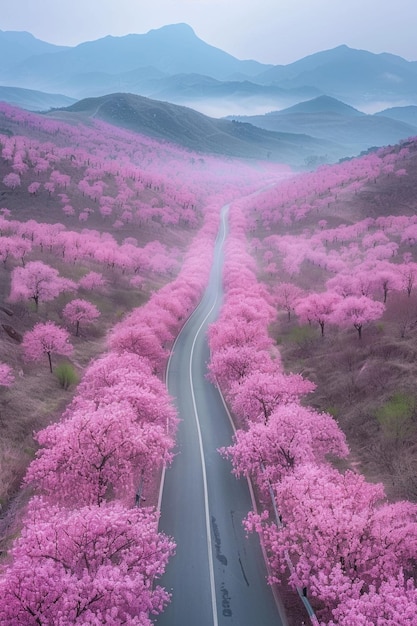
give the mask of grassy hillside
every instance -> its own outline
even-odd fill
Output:
[[[253,204],[248,203],[247,214],[253,233],[253,250],[258,260],[260,276],[269,286],[278,314],[273,333],[279,346],[286,371],[299,372],[317,384],[317,389],[306,401],[317,409],[331,413],[345,432],[352,452],[347,465],[362,472],[372,481],[383,481],[391,498],[417,499],[416,471],[417,455],[415,440],[417,425],[417,395],[415,389],[417,349],[417,296],[415,284],[417,256],[415,230],[417,163],[417,143],[413,141],[331,168],[323,168],[283,184],[274,192],[268,191]],[[312,312],[309,322],[297,315],[297,304],[310,294],[318,294],[319,298],[330,292],[342,294],[342,299],[353,294],[364,295],[385,305],[385,310],[381,318],[364,325],[361,340],[352,323],[343,327],[332,321],[331,314],[323,316],[324,337]],[[297,291],[287,290],[292,284]]]

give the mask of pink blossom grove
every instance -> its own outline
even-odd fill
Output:
[[[415,559],[417,506],[405,501],[389,504],[382,484],[370,484],[357,472],[335,470],[329,459],[349,457],[349,450],[345,437],[333,417],[308,407],[308,395],[314,388],[314,384],[298,375],[283,373],[278,354],[267,338],[268,316],[247,315],[253,294],[262,289],[245,250],[246,225],[239,204],[235,202],[231,215],[231,236],[227,244],[225,267],[225,301],[219,318],[209,331],[211,351],[210,376],[219,385],[234,415],[238,428],[232,445],[219,451],[232,461],[233,473],[251,478],[259,488],[264,502],[273,501],[264,510],[250,513],[246,521],[247,530],[260,533],[268,556],[271,582],[281,581],[291,559],[290,583],[294,588],[305,589],[327,624],[380,624],[389,625],[380,615],[398,615],[398,623],[411,624],[410,618],[396,612],[395,603],[383,609],[382,590],[396,589],[406,608],[404,615],[415,616],[415,610],[410,599],[415,597],[415,588],[411,580]],[[351,291],[344,296],[336,291],[308,295],[299,290],[292,291],[284,286],[278,301],[286,313],[289,322],[293,308],[301,321],[318,322],[322,336],[326,327],[355,328],[360,339],[364,327],[383,316],[385,303]],[[239,282],[228,280],[241,266],[247,268]],[[256,325],[258,332],[252,332],[251,325]],[[247,328],[240,320],[247,319]]]
[[[40,498],[34,498],[30,503],[21,537],[15,543],[12,550],[13,562],[0,579],[0,623],[28,625],[41,623],[80,624],[109,624],[122,623],[140,626],[152,624],[149,613],[159,613],[170,599],[168,594],[162,587],[149,585],[149,581],[161,574],[174,550],[174,543],[156,530],[156,518],[154,513],[145,509],[132,509],[115,502],[100,507],[92,505],[75,509],[64,508],[46,503]]]
[[[417,622],[416,560],[417,548],[417,505],[399,490],[408,481],[415,490],[415,388],[406,386],[415,375],[417,216],[409,192],[415,173],[416,137],[309,171],[296,172],[281,164],[198,153],[91,117],[88,124],[74,124],[0,103],[0,163],[4,205],[0,209],[0,267],[4,289],[0,380],[2,437],[14,420],[2,418],[13,398],[23,415],[24,399],[34,403],[32,421],[16,414],[16,429],[24,433],[14,449],[2,441],[0,465],[12,459],[19,471],[7,487],[11,512],[5,510],[3,531],[12,516],[12,532],[6,531],[0,570],[0,624],[6,626],[152,625],[171,600],[171,591],[159,581],[176,550],[175,539],[162,532],[156,503],[163,473],[175,457],[178,413],[166,384],[168,362],[178,336],[203,297],[210,278],[222,208],[229,204],[223,262],[220,313],[207,332],[210,355],[206,378],[219,389],[233,423],[234,436],[214,454],[238,478],[248,479],[253,487],[253,510],[245,512],[244,531],[260,535],[270,585],[285,583],[313,607],[315,626],[415,626]],[[361,393],[372,388],[376,401],[360,413],[360,425],[348,422]],[[75,373],[81,382],[64,390],[56,384],[59,362]],[[331,399],[335,377],[350,405],[344,412]],[[34,379],[47,398],[40,409],[33,390]],[[371,424],[372,446],[357,439],[365,434],[365,424]],[[398,377],[398,389],[387,389],[392,368]],[[368,465],[361,465],[361,453],[371,447]],[[323,365],[332,370],[323,384]],[[386,472],[377,472],[381,458]]]

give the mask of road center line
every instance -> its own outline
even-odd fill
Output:
[[[213,303],[210,309],[202,321],[194,337],[190,353],[189,368],[189,375],[191,394],[196,425],[197,429],[202,470],[206,529],[207,550],[208,558],[211,598],[213,617],[213,626],[218,626],[217,604],[215,586],[214,566],[209,507],[207,475],[201,429],[196,400],[192,370],[193,360],[196,342],[203,328],[216,306],[218,299],[218,290],[216,290],[216,295]],[[215,248],[221,249],[224,243],[226,236],[226,211],[222,209],[221,222],[223,229],[220,239],[216,241]],[[165,480],[165,473],[166,469],[164,465],[162,473],[158,501],[157,510],[160,511]],[[168,362],[166,372],[166,382],[168,382],[170,369],[171,357],[177,341],[182,331],[181,331],[174,343]],[[186,327],[188,323],[200,308],[202,301],[200,302],[185,324],[182,330]],[[213,256],[213,269],[215,266],[215,253]],[[222,208],[225,209],[228,205]]]
[[[216,296],[210,309],[202,321],[195,335],[191,348],[189,366],[189,374],[190,384],[194,413],[198,435],[201,462],[203,478],[204,495],[207,545],[210,581],[213,618],[213,626],[218,626],[217,603],[216,597],[213,554],[210,519],[208,491],[207,477],[202,435],[194,388],[192,369],[195,347],[198,338],[209,317],[215,308],[218,300],[218,290],[216,290]],[[222,219],[223,233],[218,244],[221,249],[225,239],[225,216],[223,212]]]
[[[218,626],[217,606],[215,586],[213,554],[211,532],[209,507],[207,478],[202,436],[193,383],[192,367],[195,345],[199,335],[208,318],[214,309],[217,302],[217,294],[214,303],[200,325],[195,335],[190,353],[189,372],[191,391],[194,413],[198,435],[201,462],[203,479],[206,531],[209,570],[213,619],[213,626]]]

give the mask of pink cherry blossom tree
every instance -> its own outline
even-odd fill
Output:
[[[23,337],[22,346],[25,361],[40,361],[47,354],[50,370],[52,373],[52,355],[57,354],[65,356],[70,356],[73,352],[73,348],[69,341],[69,335],[67,331],[57,325],[53,322],[37,323],[32,330],[25,333]]]
[[[6,267],[6,264],[9,257],[18,258],[20,251],[21,247],[26,247],[26,251],[31,249],[30,243],[23,240],[19,237],[7,237],[5,236],[0,238],[0,259],[3,263],[4,267]],[[19,244],[23,244],[23,246],[19,246]],[[23,258],[25,254],[23,251]]]
[[[249,425],[248,431],[238,430],[234,438],[234,444],[220,451],[232,460],[235,475],[252,476],[266,493],[270,484],[278,482],[285,474],[301,464],[310,463],[323,463],[327,455],[331,454],[340,457],[346,457],[349,452],[344,435],[330,414],[320,413],[295,402],[277,406],[270,416],[267,422],[256,422]]]
[[[212,382],[220,386],[226,394],[234,383],[238,383],[246,376],[259,369],[264,370],[271,367],[270,360],[270,355],[264,350],[257,350],[253,345],[230,345],[222,349],[216,350],[212,354],[209,366],[209,377]]]
[[[9,188],[14,189],[13,190],[21,185],[21,179],[19,174],[15,173],[12,172],[3,177],[3,181],[2,181],[5,186]]]
[[[139,325],[133,326],[121,323],[114,328],[109,338],[109,345],[112,350],[121,353],[126,351],[147,357],[154,366],[154,372],[161,372],[166,360],[168,353],[153,329],[146,325],[140,326]]]
[[[336,324],[344,327],[353,325],[357,331],[359,339],[361,339],[363,326],[378,319],[383,315],[385,308],[383,303],[373,300],[365,296],[349,296],[338,302],[331,316],[331,321]]]
[[[256,370],[247,374],[244,380],[233,385],[228,395],[231,399],[232,408],[235,413],[245,418],[246,422],[262,422],[267,425],[270,415],[278,405],[296,401],[301,396],[314,391],[315,384],[305,379],[299,374],[284,374],[278,371],[262,371]]]
[[[249,523],[263,534],[270,556],[271,565],[277,579],[288,553],[296,564],[289,580],[294,586],[308,587],[312,594],[327,602],[335,602],[343,593],[343,582],[338,590],[328,583],[336,567],[351,582],[361,580],[367,586],[377,583],[389,576],[395,576],[402,567],[410,572],[413,567],[417,534],[417,505],[405,502],[385,504],[383,485],[367,483],[362,476],[349,471],[342,474],[326,465],[305,464],[299,466],[279,483],[274,485],[275,494],[284,525],[281,529],[273,522],[268,522],[268,513],[260,516],[249,516]]]
[[[401,277],[396,266],[386,261],[384,262],[380,262],[374,269],[369,272],[372,277],[373,292],[377,295],[382,292],[384,305],[386,303],[388,294],[392,290],[400,290],[402,286],[402,282]]]
[[[307,322],[311,323],[313,321],[319,323],[322,338],[324,335],[325,324],[332,320],[332,315],[337,305],[341,300],[341,296],[335,292],[328,291],[321,293],[313,293],[302,298],[297,303],[295,309],[297,315],[302,322]]]
[[[151,509],[128,509],[117,503],[73,509],[61,508],[36,497],[30,504],[21,535],[11,550],[13,562],[0,576],[0,623],[33,626],[41,624],[59,624],[63,626],[83,626],[87,624],[124,624],[132,626],[151,626],[153,622],[150,616],[161,612],[169,600],[169,594],[154,582],[164,571],[168,560],[174,551],[174,544],[167,536],[157,532],[157,516]]]
[[[295,285],[291,283],[280,283],[275,290],[275,296],[277,307],[283,309],[287,312],[288,320],[289,322],[291,319],[291,315],[294,310],[295,306],[303,295],[303,290]]]
[[[93,401],[78,402],[78,408],[70,414],[69,418],[57,424],[53,424],[37,434],[37,439],[42,447],[29,467],[25,480],[33,485],[54,502],[76,506],[88,504],[101,504],[106,500],[116,498],[132,504],[136,490],[141,482],[145,482],[165,463],[171,461],[172,438],[166,434],[165,426],[154,423],[137,423],[136,413],[127,401],[120,400],[111,402],[97,408]]]
[[[409,298],[410,297],[417,278],[417,264],[406,257],[407,261],[405,263],[398,266],[398,270],[400,277],[401,284],[401,288],[405,290]]]
[[[110,389],[133,374],[137,377],[136,382],[137,386],[150,385],[149,381],[161,383],[158,393],[161,393],[164,388],[163,384],[156,377],[152,376],[152,370],[151,365],[146,358],[135,354],[126,352],[119,354],[113,352],[109,352],[90,363],[79,386],[79,395],[82,400],[93,400],[98,402],[103,393],[108,389]]]
[[[351,626],[366,626],[370,625],[381,626],[411,626],[417,622],[417,590],[413,578],[406,579],[401,569],[399,574],[381,581],[380,585],[370,585],[369,590],[364,591],[359,584],[354,586],[351,593],[344,593],[338,605],[332,612],[334,619],[327,622],[327,626],[343,626],[347,624]]]
[[[41,186],[41,183],[37,182],[32,182],[28,187],[28,192],[32,195],[36,195],[39,190]]]
[[[84,289],[88,291],[104,291],[108,282],[103,278],[102,273],[94,272],[93,271],[88,273],[83,277],[79,281],[79,286]]]
[[[73,281],[60,277],[58,271],[50,266],[40,261],[31,261],[24,267],[17,267],[12,271],[11,284],[11,292],[9,298],[9,302],[14,302],[31,299],[35,302],[36,312],[40,302],[46,302],[52,300],[58,296],[61,292],[76,289],[76,285]]]
[[[90,302],[82,299],[74,299],[65,306],[63,310],[63,316],[66,321],[71,324],[74,324],[76,329],[76,336],[79,336],[79,329],[80,323],[90,323],[100,316],[100,312],[96,306]]]
[[[120,354],[110,353],[93,362],[88,368],[78,388],[79,393],[70,406],[76,408],[88,400],[93,401],[96,406],[102,406],[117,402],[127,402],[135,410],[135,420],[140,424],[156,423],[165,428],[172,436],[177,424],[176,413],[168,395],[166,387],[162,381],[152,373],[151,365],[148,359],[132,353],[124,353]]]

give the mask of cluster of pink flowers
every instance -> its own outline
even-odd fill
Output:
[[[89,365],[74,399],[58,423],[50,425],[36,435],[40,448],[24,479],[34,493],[22,521],[22,529],[0,571],[0,623],[12,626],[104,624],[151,625],[151,615],[162,611],[170,595],[155,583],[175,548],[172,540],[157,531],[157,514],[152,507],[138,506],[163,465],[172,459],[177,418],[161,379],[173,339],[201,296],[209,274],[221,204],[275,177],[277,168],[246,165],[200,155],[95,121],[92,127],[70,125],[0,104],[0,117],[13,134],[0,136],[0,153],[7,170],[1,181],[11,199],[26,190],[35,206],[60,206],[67,221],[76,225],[72,231],[63,225],[11,219],[10,209],[0,209],[0,258],[4,266],[13,265],[10,302],[33,300],[36,309],[66,291],[106,289],[104,273],[115,274],[128,287],[142,287],[150,274],[174,280],[152,295],[146,305],[130,313],[109,335],[109,352]],[[55,354],[69,355],[72,350],[66,331],[49,322],[37,325],[23,337],[25,359],[37,360]],[[79,325],[97,318],[98,311],[87,301],[77,298],[66,305],[62,316],[78,333]],[[130,224],[145,231],[143,249],[132,236],[119,242],[115,236],[79,226],[94,220],[108,223],[116,232]],[[47,261],[73,264],[80,262],[90,270],[77,284],[63,277]],[[162,227],[169,227],[182,246],[193,233],[193,243],[183,259],[176,247],[170,249],[159,241]],[[3,368],[3,384],[9,384],[10,374]]]
[[[220,387],[239,425],[232,445],[220,451],[232,461],[234,473],[252,478],[259,491],[263,511],[250,513],[246,521],[247,528],[260,533],[268,555],[271,582],[280,580],[288,565],[288,556],[293,563],[288,577],[292,586],[306,589],[323,621],[330,626],[365,626],[369,624],[410,626],[417,621],[417,592],[412,579],[417,543],[417,506],[407,502],[388,503],[382,485],[371,484],[354,471],[337,471],[329,459],[346,457],[349,451],[344,436],[333,417],[307,406],[305,396],[314,389],[314,384],[300,376],[283,373],[278,351],[267,331],[276,315],[268,291],[257,281],[254,262],[247,252],[246,232],[248,227],[238,206],[233,205],[231,218],[231,238],[228,244],[224,276],[225,302],[219,319],[210,329],[211,360],[210,375]],[[293,299],[299,299],[299,292],[287,284],[281,294],[284,307],[291,316]],[[315,302],[310,298],[309,316]],[[326,320],[324,311],[317,321]]]
[[[88,368],[76,396],[60,421],[39,432],[36,437],[41,447],[24,480],[36,490],[23,520],[22,532],[11,550],[11,561],[0,577],[0,623],[22,625],[43,622],[65,624],[152,624],[148,614],[161,612],[170,596],[162,587],[153,585],[153,579],[161,575],[174,548],[173,542],[157,531],[157,515],[154,509],[134,507],[135,497],[139,505],[146,485],[172,457],[176,418],[163,382],[153,374],[154,364],[146,357],[124,351],[119,353],[111,352],[93,362]]]
[[[276,177],[278,172],[289,171],[287,167],[270,164],[259,167],[228,159],[195,153],[168,142],[163,142],[95,120],[91,126],[74,125],[18,109],[0,102],[0,119],[4,118],[13,129],[13,135],[0,134],[0,154],[11,170],[1,180],[10,191],[24,188],[33,196],[56,199],[65,217],[83,223],[96,219],[106,222],[116,229],[132,224],[144,227],[159,237],[161,226],[179,225],[186,228],[198,228],[202,223],[201,209],[209,194],[224,193],[227,188],[252,185],[256,188],[262,178]]]
[[[26,473],[25,482],[36,490],[23,521],[23,531],[11,550],[9,566],[0,574],[0,623],[34,625],[42,621],[59,624],[152,624],[149,615],[159,613],[169,600],[169,594],[153,581],[161,575],[174,548],[173,541],[157,531],[157,513],[152,507],[141,507],[148,485],[172,458],[177,418],[161,376],[174,338],[201,296],[209,274],[214,240],[218,226],[218,204],[207,210],[206,224],[199,232],[186,255],[181,273],[176,279],[154,294],[146,305],[132,312],[114,328],[109,337],[109,352],[89,365],[73,399],[60,421],[39,432],[36,437],[41,447]],[[69,316],[73,322],[78,320],[79,304],[73,302]]]

